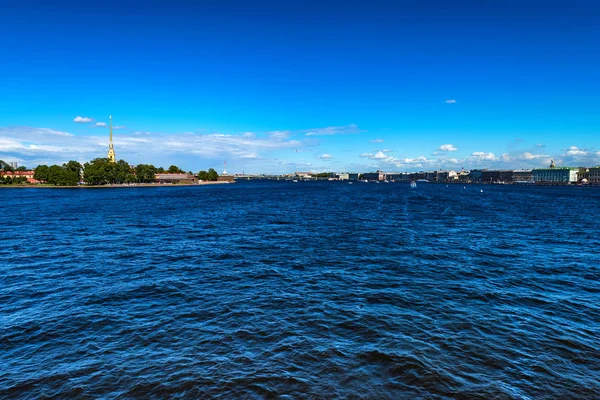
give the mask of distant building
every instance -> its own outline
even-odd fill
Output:
[[[436,171],[436,181],[439,182],[444,182],[448,181],[449,175],[449,171]]]
[[[481,182],[488,183],[505,183],[512,182],[513,178],[513,170],[482,170],[481,178]]]
[[[580,182],[589,182],[589,169],[587,168],[579,168],[577,174],[577,181]]]
[[[339,174],[338,175],[338,179],[341,180],[357,180],[359,175],[358,173],[341,173]]]
[[[390,181],[401,181],[402,179],[402,175],[404,175],[400,173],[396,173],[390,172],[392,173],[386,173],[385,176],[385,180]]]
[[[363,173],[362,175],[362,179],[369,180],[381,180],[381,181],[385,180],[385,173],[381,171],[376,171],[378,172],[373,172]]]
[[[12,178],[21,177],[25,177],[29,183],[36,184],[41,182],[33,178],[35,174],[33,170],[29,170],[27,171],[12,171],[10,172],[0,171],[0,177],[7,177]]]
[[[482,181],[483,172],[488,170],[484,169],[472,169],[470,172],[470,180],[473,182],[478,183]]]
[[[218,181],[230,182],[234,182],[235,180],[234,176],[232,175],[221,175],[218,177]]]
[[[459,182],[469,182],[470,180],[470,172],[463,169],[458,173],[458,178]]]
[[[532,170],[528,170],[522,169],[524,170],[514,170],[513,172],[513,176],[512,180],[515,182],[530,182],[533,180],[532,175]]]
[[[186,173],[157,173],[155,180],[157,183],[188,184],[193,184],[198,182],[197,178],[194,175]]]
[[[589,168],[589,182],[592,183],[599,184],[600,182],[600,166],[595,167]]]
[[[302,178],[304,178],[308,179],[312,178],[312,173],[310,172],[295,172],[295,176]]]
[[[580,168],[562,167],[552,167],[550,168],[541,168],[532,170],[532,180],[536,182],[564,182],[566,183],[577,182],[577,175]]]

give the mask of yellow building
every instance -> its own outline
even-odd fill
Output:
[[[114,163],[116,162],[116,156],[112,139],[112,116],[109,116],[110,122],[110,129],[109,127],[110,137],[109,143],[108,158],[109,162]]]

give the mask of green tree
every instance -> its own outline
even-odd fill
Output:
[[[116,167],[116,181],[113,183],[130,183],[135,181],[134,175],[134,171],[130,165],[124,160],[120,160],[115,163]]]
[[[159,167],[157,170],[157,173],[165,173],[165,169],[163,167]]]
[[[212,168],[210,168],[207,173],[207,180],[212,181],[217,181],[219,176],[217,172]]]
[[[7,172],[12,172],[13,170],[11,166],[7,163],[2,160],[0,160],[0,170]]]
[[[79,174],[64,167],[65,166],[51,165],[48,169],[46,182],[58,186],[74,186],[78,184],[79,180]]]
[[[103,185],[116,182],[115,170],[116,164],[110,163],[108,158],[96,158],[89,162],[84,164],[84,181],[90,185]]]
[[[151,183],[155,181],[156,177],[157,169],[153,165],[147,164],[140,164],[135,167],[135,177],[137,182],[142,183]]]
[[[175,165],[171,165],[168,169],[167,172],[170,173],[184,173],[186,172],[180,169],[180,168]]]
[[[14,170],[17,171],[26,171],[28,170],[26,166],[19,166]]]
[[[135,181],[134,172],[130,165],[125,160],[120,160],[116,163],[112,163],[106,158],[97,158],[89,162],[84,164],[84,181],[89,185],[95,185],[116,184],[133,182]]]
[[[207,171],[203,170],[202,170],[198,172],[198,179],[203,181],[207,181],[208,179],[208,175]]]
[[[34,179],[38,180],[39,181],[46,182],[48,179],[48,175],[49,167],[46,165],[38,165],[34,170]]]
[[[79,162],[71,160],[67,163],[63,164],[63,168],[64,168],[70,171],[75,172],[79,175],[80,174],[83,167]]]

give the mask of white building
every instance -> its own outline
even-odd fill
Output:
[[[532,169],[532,177],[533,181],[538,182],[577,182],[579,168],[563,167],[554,167],[552,168],[548,168]]]
[[[596,167],[589,168],[589,182],[592,183],[600,183],[600,166]]]

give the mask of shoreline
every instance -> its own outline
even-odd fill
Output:
[[[117,189],[126,188],[143,188],[166,187],[180,187],[199,186],[221,184],[227,184],[235,182],[223,181],[210,181],[208,182],[202,182],[191,184],[142,184],[120,185],[94,185],[90,186],[86,185],[70,186],[33,185],[0,185],[0,189],[18,188],[19,189],[100,189],[119,188]]]

